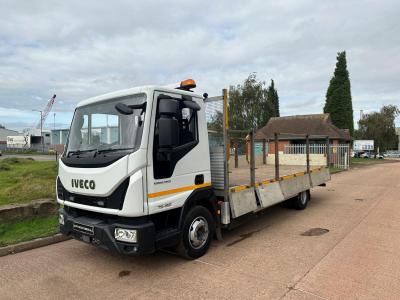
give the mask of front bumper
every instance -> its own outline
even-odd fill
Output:
[[[64,216],[64,225],[60,225],[60,232],[65,235],[70,236],[78,240],[86,242],[105,249],[123,254],[140,254],[151,253],[155,251],[155,233],[154,224],[150,221],[142,221],[134,225],[115,222],[111,223],[102,220],[86,217],[75,217],[69,214],[65,209],[61,208],[58,212]],[[137,230],[137,243],[131,243],[116,241],[114,237],[114,230],[116,227]],[[94,230],[92,231],[83,232],[72,225],[79,223],[80,227],[92,228]]]

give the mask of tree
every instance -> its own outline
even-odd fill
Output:
[[[208,130],[219,132],[222,132],[223,120],[223,113],[219,111],[216,111],[214,115],[211,116],[211,120],[207,123]]]
[[[274,81],[275,80],[271,79],[271,84],[268,88],[267,93],[267,101],[268,113],[269,117],[278,117],[280,116],[279,103],[279,97],[274,85]]]
[[[324,113],[330,113],[333,124],[339,128],[350,130],[351,134],[354,132],[353,111],[350,82],[349,73],[347,69],[346,52],[344,51],[338,53],[336,66],[333,77],[331,79],[326,95],[326,102],[324,108]]]
[[[279,99],[277,91],[275,88],[273,79],[270,86],[266,89],[265,82],[258,80],[255,73],[251,73],[242,85],[232,86],[230,87],[229,106],[229,124],[230,128],[235,129],[247,130],[252,129],[258,129],[266,125],[271,117],[279,116]]]
[[[398,138],[396,135],[395,123],[395,119],[400,113],[399,107],[392,105],[388,105],[381,108],[380,112],[375,112],[365,115],[359,122],[359,129],[355,133],[355,138],[360,139],[371,139],[375,141],[375,149],[379,148],[380,151],[384,151],[393,149],[397,148]]]
[[[229,105],[228,109],[229,121],[229,129],[244,130],[258,129],[266,125],[271,117],[279,116],[279,99],[277,91],[275,88],[273,79],[270,86],[266,89],[265,82],[258,80],[255,73],[251,73],[244,81],[244,83],[236,86],[231,86],[229,92]],[[207,129],[219,132],[222,130],[223,122],[223,116],[222,112],[216,111],[214,115],[210,118]]]
[[[232,86],[230,87],[229,96],[229,127],[232,129],[244,130],[257,129],[265,125],[270,117],[267,114],[267,91],[265,87],[265,82],[258,81],[255,73],[251,73],[242,85]]]

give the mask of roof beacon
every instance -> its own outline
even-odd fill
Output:
[[[180,86],[180,87],[176,88],[179,89],[189,91],[197,86],[196,85],[196,84],[194,80],[192,79],[188,79],[181,81]]]

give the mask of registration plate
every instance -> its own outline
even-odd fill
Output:
[[[90,225],[88,225],[74,222],[73,227],[74,231],[88,235],[94,236],[94,226]]]

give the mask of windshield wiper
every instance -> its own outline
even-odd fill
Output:
[[[106,153],[110,152],[123,151],[129,150],[133,150],[133,148],[118,148],[112,149],[108,148],[110,149],[105,149],[97,150],[95,154],[95,156],[98,154]]]
[[[79,155],[83,153],[92,152],[98,149],[89,149],[87,150],[83,150],[69,151],[68,153],[68,157],[70,157],[72,155]]]

